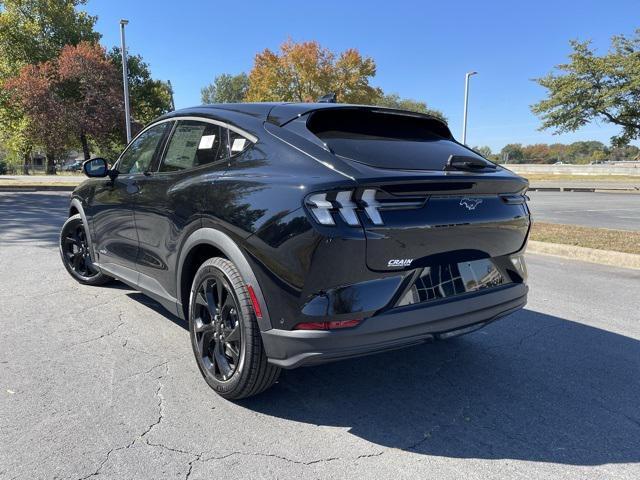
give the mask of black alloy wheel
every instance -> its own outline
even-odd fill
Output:
[[[60,252],[64,266],[72,277],[82,283],[92,285],[101,285],[111,280],[111,278],[103,274],[94,264],[91,256],[91,252],[89,243],[82,219],[79,213],[68,219],[63,226],[60,235]]]
[[[196,310],[194,320],[194,328],[196,339],[197,353],[201,364],[217,381],[226,381],[231,378],[238,368],[243,341],[238,308],[232,289],[220,271],[205,277],[199,284],[195,297]]]
[[[192,282],[188,314],[190,335],[193,351],[201,374],[212,389],[226,399],[235,400],[255,395],[265,390],[275,383],[279,377],[280,369],[269,363],[263,346],[260,328],[252,305],[247,287],[235,264],[228,259],[216,257],[204,262],[197,271]]]

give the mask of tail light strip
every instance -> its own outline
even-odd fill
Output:
[[[376,199],[377,191],[373,189],[366,189],[359,191],[348,190],[330,193],[319,193],[310,195],[306,200],[306,204],[315,219],[319,224],[331,226],[336,225],[332,213],[337,212],[346,223],[351,226],[360,226],[360,221],[356,212],[360,208],[367,216],[374,225],[383,225],[384,222],[380,214],[380,210],[395,209],[418,208],[424,205],[426,199],[396,199],[387,201]]]

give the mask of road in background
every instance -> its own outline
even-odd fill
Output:
[[[640,227],[640,194],[582,192],[552,192],[532,191],[527,193],[531,199],[530,206],[534,220],[543,222],[581,225],[591,227],[606,228],[639,231]]]
[[[534,191],[528,193],[531,199],[530,206],[535,220],[545,222],[582,225],[586,226],[640,231],[640,195],[636,194],[580,192],[544,192]],[[40,215],[41,223],[35,222],[32,229],[39,231],[58,228],[63,222],[59,216],[68,206],[68,198],[71,192],[0,192],[0,205],[5,205],[5,215],[11,215],[8,220],[34,215]],[[6,231],[6,235],[16,235],[16,231]],[[15,206],[15,212],[10,213],[9,205]],[[0,229],[0,237],[4,234]]]
[[[61,194],[2,194],[0,201],[0,478],[155,478],[382,478],[495,479],[561,478],[640,479],[640,413],[640,313],[636,306],[640,293],[640,272],[536,256],[529,257],[531,297],[526,309],[477,332],[455,340],[287,372],[271,390],[252,399],[232,404],[215,395],[201,378],[193,358],[185,323],[160,308],[156,303],[119,283],[104,287],[85,287],[72,280],[63,268],[57,249],[58,229],[65,219],[67,202]]]

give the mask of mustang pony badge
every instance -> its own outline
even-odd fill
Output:
[[[460,201],[459,205],[461,206],[465,206],[468,210],[475,210],[477,206],[481,204],[483,200],[482,199],[474,198],[462,198]]]

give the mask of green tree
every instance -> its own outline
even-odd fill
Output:
[[[100,40],[101,35],[93,30],[97,18],[75,8],[81,5],[85,5],[88,0],[0,0],[0,75],[15,75],[23,65],[40,63],[56,57],[64,46],[77,44],[83,41],[95,43]]]
[[[640,160],[640,148],[634,145],[629,145],[627,146],[619,147],[611,149],[609,154],[608,159],[612,161],[619,161]]]
[[[473,147],[473,150],[477,152],[484,157],[490,160],[493,155],[490,147],[488,146],[475,146],[477,147]]]
[[[215,77],[213,83],[201,89],[201,99],[204,104],[223,103],[238,103],[243,101],[246,95],[249,84],[248,76],[244,72],[237,75],[226,74],[222,74]]]
[[[606,156],[607,148],[603,143],[596,141],[577,141],[566,146],[566,159],[569,163],[586,164],[593,160],[593,154],[598,151],[603,152]]]
[[[171,89],[168,83],[160,80],[152,79],[150,68],[140,55],[127,55],[128,78],[131,107],[131,113],[133,120],[141,125],[148,123],[155,118],[171,110]],[[120,48],[114,46],[108,53],[108,57],[118,71],[122,72],[122,60]],[[121,75],[118,80],[119,88],[123,90]]]
[[[22,109],[3,87],[10,78],[16,76],[24,66],[44,62],[56,57],[65,45],[76,45],[82,41],[97,42],[101,35],[93,30],[96,18],[76,9],[78,6],[86,4],[86,0],[0,0],[0,139],[8,148],[10,157],[19,157],[19,162],[25,166],[24,173],[28,173],[28,166],[32,145],[29,139],[29,121],[24,117]]]
[[[500,153],[500,157],[501,161],[511,163],[523,163],[524,159],[524,153],[522,149],[522,144],[517,143],[515,144],[508,144],[503,147]]]
[[[574,131],[594,120],[600,120],[623,127],[621,133],[611,139],[614,145],[624,145],[640,136],[640,28],[630,39],[622,35],[613,37],[610,50],[604,55],[598,56],[591,47],[590,42],[571,41],[573,51],[570,56],[570,62],[556,66],[559,73],[551,73],[535,81],[547,89],[548,97],[531,107],[533,112],[542,118],[542,129],[554,129],[558,133]]]
[[[6,156],[10,162],[16,165],[22,165],[22,174],[29,174],[29,167],[31,156],[32,146],[28,135],[29,121],[22,110],[14,99],[10,104],[8,100],[10,97],[3,84],[0,92],[0,110],[0,142],[6,149]]]
[[[415,99],[401,98],[397,93],[383,94],[375,103],[380,106],[397,109],[413,111],[430,115],[441,119],[446,122],[448,120],[441,111],[429,108],[425,102],[414,100]]]

